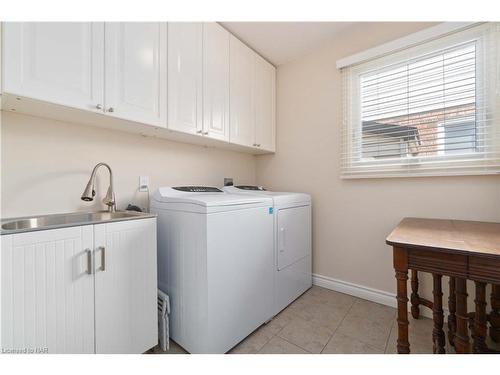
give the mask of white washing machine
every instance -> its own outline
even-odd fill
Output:
[[[273,316],[273,289],[274,279],[273,256],[273,203],[271,198],[263,196],[248,196],[229,194],[217,188],[192,186],[179,187],[161,187],[154,193],[151,202],[151,212],[158,214],[158,287],[169,295],[171,304],[170,327],[170,337],[190,353],[225,353]]]
[[[310,195],[302,193],[280,192],[268,191],[258,186],[238,185],[240,186],[227,186],[222,189],[229,193],[248,196],[269,197],[273,198],[274,226],[274,261],[275,276],[274,316],[312,286],[312,276],[311,199]]]

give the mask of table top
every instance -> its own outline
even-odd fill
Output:
[[[476,255],[500,256],[500,223],[441,219],[409,218],[404,218],[386,239],[386,243],[392,246],[428,248],[435,250],[464,252]]]

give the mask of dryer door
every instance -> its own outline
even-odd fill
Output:
[[[277,262],[278,270],[281,270],[301,259],[306,256],[311,254],[311,206],[300,206],[295,207],[279,209],[277,213]]]

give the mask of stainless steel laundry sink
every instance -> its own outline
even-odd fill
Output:
[[[115,212],[103,211],[84,213],[79,212],[63,214],[56,214],[17,218],[5,219],[1,220],[1,234],[8,234],[41,230],[100,223],[118,221],[139,219],[151,217],[155,217],[156,215],[131,211],[117,211]]]

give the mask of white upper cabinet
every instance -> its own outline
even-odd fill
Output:
[[[275,151],[275,131],[276,85],[276,69],[261,57],[257,55],[255,56],[256,62],[255,69],[256,73],[255,86],[255,112],[256,116],[255,127],[255,146],[267,151]]]
[[[168,129],[194,134],[202,134],[202,47],[203,27],[203,23],[168,23]]]
[[[167,138],[179,139],[177,132],[196,136],[181,138],[188,142],[218,145],[229,143],[245,147],[233,147],[249,152],[275,152],[276,69],[217,23],[103,22],[4,22],[2,33],[1,92],[6,94],[3,100],[12,110],[37,116],[48,116],[52,110],[53,117],[62,121],[75,121],[114,129],[121,128],[119,119],[136,122],[122,127],[127,131]],[[103,114],[115,118],[91,117],[80,111],[69,111],[66,107]],[[57,106],[47,106],[37,101],[51,102]],[[138,124],[153,125],[155,129],[145,127]]]
[[[167,114],[167,27],[165,23],[153,22],[146,23],[136,22],[105,23],[105,93],[104,108],[107,114],[116,117],[166,128]]]
[[[59,22],[25,22],[21,23],[9,22],[3,24],[3,91],[14,94],[90,111],[99,111],[103,104],[103,90],[104,42],[104,23],[78,22],[63,23]]]
[[[2,79],[2,60],[3,62],[2,55],[2,46],[3,42],[2,31],[2,23],[0,23],[0,95],[1,95],[3,90]],[[1,110],[2,106],[0,103],[0,108]]]
[[[229,42],[230,34],[222,27],[216,23],[205,23],[203,26],[203,134],[212,138],[229,141]]]
[[[230,40],[230,142],[241,145],[252,147],[255,145],[255,104],[254,100],[255,78],[255,53],[235,37],[231,35]]]

